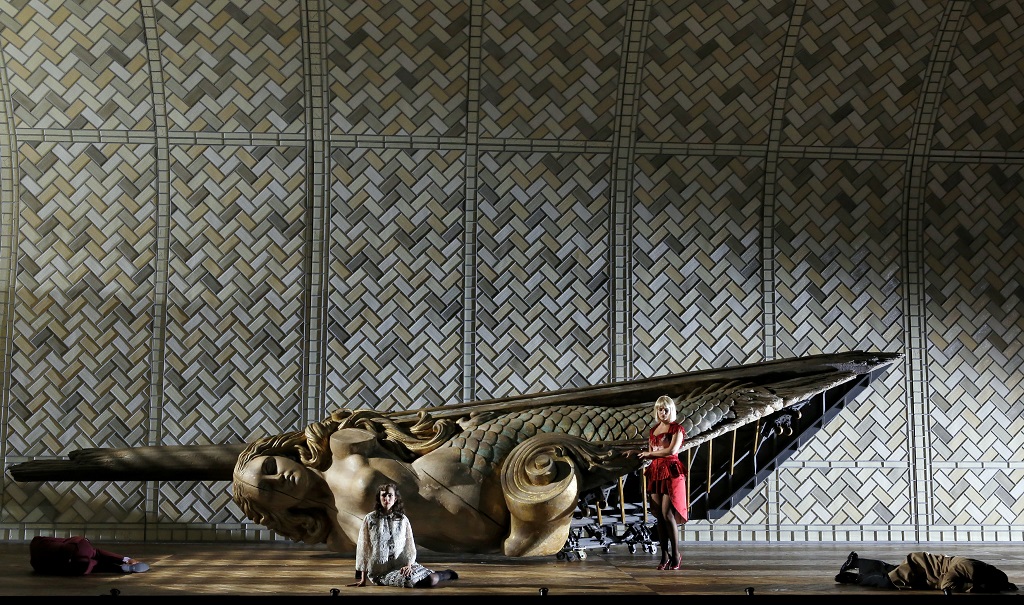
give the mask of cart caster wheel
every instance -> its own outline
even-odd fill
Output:
[[[562,552],[558,552],[556,555],[556,559],[560,561],[565,560],[566,558],[566,553]]]
[[[585,551],[584,552],[580,552],[579,555],[578,555],[581,560],[585,560],[587,557],[587,555]]]
[[[629,551],[631,554],[635,554],[636,552],[636,546],[632,544],[631,543],[628,547]]]

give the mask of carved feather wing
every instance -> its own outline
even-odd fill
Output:
[[[667,394],[677,399],[677,412],[680,400],[735,388],[760,386],[775,392],[790,405],[852,377],[869,374],[891,365],[903,357],[903,353],[851,351],[833,354],[824,354],[741,365],[733,367],[698,371],[609,383],[600,385],[521,395],[429,408],[429,415],[434,418],[458,418],[494,412],[500,413],[556,405],[630,406],[640,403],[653,403],[659,396]],[[395,421],[413,422],[425,411],[412,409],[385,413],[387,417]]]
[[[698,391],[687,391],[674,396],[677,406],[677,421],[685,428],[687,439],[683,449],[692,448],[744,425],[811,398],[827,390],[857,378],[860,374],[849,371],[836,370],[762,384],[719,384],[705,385]]]
[[[852,351],[844,353],[817,355],[591,386],[421,409],[370,414],[381,418],[389,436],[408,432],[414,441],[436,440],[438,426],[451,427],[455,422],[471,424],[475,418],[547,406],[572,405],[616,407],[650,405],[662,394],[676,398],[679,419],[687,430],[687,447],[692,447],[741,425],[769,415],[850,379],[879,370],[903,357],[901,353]],[[230,480],[235,460],[246,443],[202,446],[147,446],[128,448],[95,448],[72,451],[66,460],[35,460],[13,465],[8,470],[16,481],[169,480]]]

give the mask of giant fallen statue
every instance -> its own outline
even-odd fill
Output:
[[[803,357],[417,410],[394,412],[342,408],[303,430],[259,438],[248,443],[205,446],[148,446],[132,448],[97,448],[72,451],[66,460],[35,460],[9,467],[15,481],[170,480],[232,480],[232,497],[248,518],[294,541],[319,544],[339,553],[353,553],[361,519],[373,506],[377,485],[388,481],[399,485],[419,544],[435,552],[500,553],[511,557],[557,554],[566,542],[580,494],[638,469],[643,462],[631,453],[645,446],[654,400],[665,394],[675,399],[687,449],[804,401],[831,388],[894,363],[903,354],[856,351]]]

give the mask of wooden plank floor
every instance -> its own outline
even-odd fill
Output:
[[[345,586],[353,580],[353,559],[315,547],[288,544],[272,545],[191,543],[99,544],[150,563],[150,572],[127,575],[96,574],[82,577],[51,577],[36,575],[30,567],[27,542],[0,543],[0,596],[108,596],[117,590],[119,596],[175,596],[184,597],[235,596],[258,597],[331,596],[374,598],[380,597],[537,596],[547,589],[546,596],[665,595],[745,596],[750,588],[755,596],[807,596],[831,598],[911,596],[943,597],[940,591],[896,591],[835,584],[833,577],[851,549],[864,556],[898,563],[909,551],[918,550],[970,556],[995,564],[1006,572],[1011,580],[1024,588],[1024,549],[1015,544],[811,543],[684,543],[683,568],[677,571],[657,571],[658,555],[644,552],[630,553],[625,546],[614,546],[606,553],[599,549],[588,551],[584,560],[566,561],[553,557],[510,558],[488,555],[449,555],[421,551],[421,563],[436,569],[455,568],[461,578],[432,589],[402,589],[372,586],[359,588]],[[1024,592],[1003,594],[1024,599]]]

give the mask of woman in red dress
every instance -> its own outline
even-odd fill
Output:
[[[72,536],[68,538],[35,536],[30,543],[30,564],[37,573],[53,575],[85,575],[95,573],[133,573],[144,572],[149,569],[149,565],[136,559],[96,547],[84,536]]]
[[[656,518],[656,529],[662,553],[658,570],[676,570],[680,568],[681,558],[678,549],[678,527],[688,520],[688,510],[686,484],[686,468],[679,459],[678,454],[685,440],[685,430],[676,420],[676,408],[674,400],[667,396],[660,396],[654,406],[655,426],[650,430],[649,449],[638,454],[639,458],[651,461],[644,470],[648,492],[653,503],[653,512]]]

